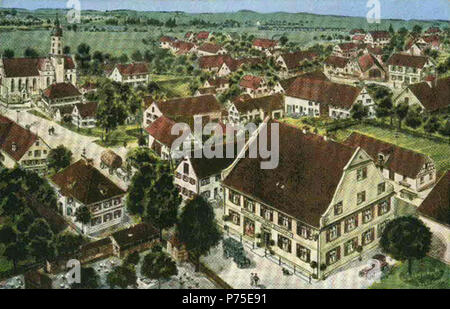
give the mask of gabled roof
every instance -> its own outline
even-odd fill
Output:
[[[176,39],[172,37],[168,36],[163,36],[160,38],[160,42],[172,42],[176,41]]]
[[[221,106],[214,95],[203,95],[199,96],[172,99],[160,102],[155,102],[159,110],[167,117],[185,116],[190,117],[197,115],[200,115],[208,113],[221,112]]]
[[[315,71],[309,72],[294,76],[280,81],[280,84],[284,90],[287,90],[294,81],[299,77],[314,79],[326,80],[330,80],[328,78],[322,71],[317,70]]]
[[[382,153],[389,155],[388,160],[385,164],[385,168],[393,171],[398,174],[406,176],[410,178],[415,179],[425,163],[427,163],[429,159],[426,155],[379,140],[369,136],[353,132],[344,142],[344,144],[355,147],[360,147],[366,151],[371,156],[373,160],[378,161],[378,154]]]
[[[361,91],[361,89],[350,85],[335,83],[330,81],[300,77],[298,77],[291,85],[286,92],[286,95],[289,96],[321,103],[327,105],[329,105],[346,109],[350,109]]]
[[[3,58],[4,70],[6,77],[22,77],[39,76],[39,63],[42,58]]]
[[[261,169],[260,162],[267,161],[260,158],[249,158],[248,154],[237,163],[224,181],[224,185],[247,195],[265,204],[315,227],[320,227],[320,219],[330,204],[342,176],[344,168],[348,163],[357,149],[329,140],[325,141],[322,136],[308,133],[304,135],[300,129],[275,121],[269,121],[267,133],[270,148],[272,130],[270,128],[271,123],[279,123],[279,165],[273,169]]]
[[[116,66],[121,74],[122,75],[129,75],[144,74],[148,74],[149,72],[148,68],[147,63],[139,62],[134,62],[136,63],[126,64],[117,64]]]
[[[0,114],[0,148],[10,156],[16,161],[19,161],[32,145],[38,140],[38,136],[29,130],[22,127],[15,122],[8,118]],[[14,144],[17,150],[13,151],[13,146]]]
[[[368,52],[375,55],[382,55],[383,53],[383,49],[380,47],[374,47],[368,46],[366,47]]]
[[[237,110],[241,113],[245,113],[250,111],[262,109],[265,113],[269,113],[275,110],[283,109],[284,104],[284,100],[282,94],[276,94],[257,98],[251,98],[247,100],[238,101],[234,103]]]
[[[208,31],[202,31],[198,33],[197,32],[196,39],[204,40],[202,39],[208,39],[210,34]]]
[[[307,60],[311,60],[317,57],[318,56],[316,53],[308,51],[299,51],[295,52],[282,54],[280,55],[283,59],[288,69],[293,69],[299,66],[301,62],[307,59]]]
[[[222,46],[216,44],[210,43],[205,43],[198,47],[198,50],[210,53],[216,53],[222,49]]]
[[[202,87],[197,89],[198,93],[202,95],[211,94],[216,94],[216,90],[214,86],[210,86],[212,87]]]
[[[349,42],[347,43],[341,43],[337,45],[340,49],[344,51],[348,51],[353,50],[358,48],[358,47],[355,43]]]
[[[189,159],[197,177],[201,179],[215,175],[219,174],[225,169],[231,165],[235,159],[236,155],[231,158],[226,158],[227,154],[226,149],[227,144],[223,144],[218,146],[223,148],[223,158],[207,158],[203,155],[199,158],[195,158],[192,154]],[[237,144],[234,144],[233,147],[234,153],[236,153]]]
[[[445,77],[431,82],[431,86],[426,82],[417,83],[408,86],[408,89],[414,94],[424,107],[427,111],[435,111],[446,107],[450,105],[450,77]]]
[[[388,31],[372,31],[368,33],[376,40],[377,39],[381,39],[390,38],[390,35]]]
[[[277,41],[268,39],[254,39],[253,42],[253,46],[256,46],[264,48],[274,48],[278,43]]]
[[[450,225],[450,171],[447,171],[437,182],[435,186],[432,190],[424,200],[418,209],[419,213],[420,213],[438,222],[448,225]]]
[[[141,223],[136,225],[129,228],[118,231],[112,234],[111,236],[116,242],[122,251],[130,247],[133,247],[144,242],[155,239],[159,238],[159,233],[157,229],[153,226],[149,224],[145,223]]]
[[[171,128],[175,125],[175,121],[172,120],[164,116],[161,116],[152,123],[146,129],[147,133],[164,145],[170,147],[175,140],[181,135],[181,133],[177,135],[171,133]]]
[[[64,69],[68,70],[72,70],[76,68],[75,65],[74,61],[73,61],[72,57],[68,56],[64,56]]]
[[[344,68],[350,60],[349,58],[340,57],[336,56],[330,56],[325,59],[324,64],[330,65],[341,68]]]
[[[209,82],[210,86],[217,87],[221,87],[230,82],[229,81],[229,80],[225,78],[221,77],[215,77],[217,78],[212,78],[208,80],[208,84]]]
[[[441,32],[441,31],[439,27],[432,27],[428,28],[425,32],[426,33],[437,33]]]
[[[89,205],[123,195],[127,193],[120,188],[93,166],[85,160],[81,159],[58,173],[51,177],[51,181],[58,186],[64,196],[71,196],[85,205]]]
[[[96,116],[98,103],[96,102],[87,102],[83,103],[80,103],[76,104],[76,106],[81,117],[84,118],[95,118]]]
[[[200,68],[204,69],[215,68],[220,68],[223,64],[225,62],[231,62],[234,60],[228,55],[213,55],[211,56],[204,56],[199,58],[199,64]]]
[[[368,53],[368,54],[363,55],[357,59],[357,62],[362,72],[365,72],[371,68],[375,65],[379,68],[384,71],[383,67],[381,65],[375,56],[371,55],[373,54]]]
[[[43,91],[43,95],[48,98],[53,99],[57,99],[61,98],[70,97],[81,96],[81,94],[79,91],[73,84],[69,83],[57,83],[50,85],[48,88]]]
[[[250,75],[246,75],[242,77],[242,78],[239,85],[244,88],[257,89],[261,86],[261,84],[263,81],[264,80],[260,77]]]
[[[426,63],[427,63],[428,59],[428,57],[422,56],[416,56],[405,54],[395,53],[397,54],[394,54],[388,59],[387,64],[390,65],[399,66],[403,66],[415,68],[423,68]]]

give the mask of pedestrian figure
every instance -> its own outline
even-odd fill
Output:
[[[254,285],[257,286],[258,286],[258,283],[260,279],[259,278],[257,274],[255,272],[254,277]]]
[[[252,287],[253,285],[254,287],[255,282],[254,281],[254,273],[251,273],[250,278],[251,283],[250,281]]]

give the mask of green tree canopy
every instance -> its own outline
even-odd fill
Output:
[[[53,149],[51,149],[48,155],[48,167],[55,170],[56,173],[60,170],[65,168],[70,165],[72,158],[72,153],[69,149],[62,145],[59,145],[59,146]]]
[[[111,288],[119,287],[120,288],[125,289],[129,286],[136,286],[137,278],[135,269],[133,265],[122,265],[114,268],[112,272],[108,274],[107,278],[107,282]]]
[[[161,280],[167,279],[178,274],[176,263],[164,252],[160,250],[154,250],[147,254],[144,258],[141,270],[141,274],[150,279],[158,280],[158,286],[161,287]]]

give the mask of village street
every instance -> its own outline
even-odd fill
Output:
[[[93,159],[94,165],[98,169],[123,189],[127,188],[128,184],[115,175],[109,174],[107,169],[100,169],[100,156],[107,148],[101,146],[94,142],[99,138],[82,135],[61,126],[55,122],[34,115],[24,110],[20,111],[4,108],[2,108],[2,114],[19,123],[23,127],[29,126],[30,130],[35,133],[40,137],[48,144],[50,148],[55,148],[60,145],[63,145],[71,150],[75,161],[81,158],[84,150],[87,158]],[[127,149],[123,147],[116,147],[111,149],[125,160],[127,151]],[[52,126],[55,130],[54,135],[49,135],[49,130]]]

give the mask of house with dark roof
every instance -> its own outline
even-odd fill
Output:
[[[169,36],[162,36],[159,40],[160,44],[160,48],[166,49],[170,49],[172,44],[177,41],[177,39]]]
[[[171,130],[175,127],[176,122],[169,118],[163,115],[155,120],[145,129],[148,134],[148,147],[153,150],[156,154],[164,160],[174,160],[182,158],[188,150],[185,149],[184,145],[194,145],[194,148],[198,148],[198,141],[191,132],[184,137],[182,131]],[[180,144],[176,147],[173,143],[178,140]],[[190,127],[186,128],[190,130]]]
[[[298,71],[301,69],[301,65],[305,60],[311,61],[318,57],[317,53],[306,51],[295,51],[297,52],[286,53],[280,54],[276,59],[276,63],[280,66],[282,70],[290,73]]]
[[[35,171],[39,173],[44,173],[47,169],[47,157],[50,151],[50,148],[44,140],[27,128],[21,126],[12,120],[0,114],[0,165],[1,165],[7,168],[13,168],[17,165],[25,169]]]
[[[250,121],[261,121],[268,117],[274,119],[278,119],[283,117],[284,113],[284,100],[283,95],[279,94],[272,95],[255,98],[240,100],[230,103],[228,110],[228,122],[235,124],[244,124]]]
[[[200,68],[201,69],[209,72],[213,72],[217,73],[221,68],[224,63],[228,63],[229,66],[233,62],[233,58],[229,55],[213,55],[211,56],[203,56],[198,59],[198,64]]]
[[[366,53],[352,60],[354,63],[353,67],[355,68],[353,73],[356,75],[359,80],[384,81],[387,76],[386,72],[383,66],[380,62],[377,57],[369,53]]]
[[[30,100],[32,96],[39,96],[40,92],[47,88],[54,83],[70,83],[75,84],[77,80],[77,64],[72,56],[63,54],[63,31],[57,20],[51,34],[51,45],[49,48],[49,53],[47,57],[28,58],[0,58],[0,99],[7,103],[21,102]]]
[[[311,78],[302,76],[295,79],[291,84],[285,94],[285,114],[290,115],[300,115],[316,117],[323,116],[328,116],[334,118],[349,118],[352,107],[356,104],[361,104],[368,108],[368,116],[371,117],[375,115],[375,103],[365,87],[361,88],[345,84],[335,83],[327,80]]]
[[[212,43],[204,43],[198,47],[196,51],[198,56],[202,56],[219,55],[223,55],[227,53],[227,50],[223,47],[219,45]]]
[[[436,182],[436,168],[432,159],[424,154],[400,147],[396,145],[379,140],[369,136],[353,132],[343,143],[353,147],[360,147],[365,150],[368,155],[370,155],[386,179],[401,186],[400,190],[404,190],[405,194],[412,190],[411,196],[420,191],[430,188]]]
[[[356,57],[359,51],[359,46],[352,42],[348,42],[350,43],[340,43],[334,46],[332,51],[333,55],[340,57],[349,58],[351,58]]]
[[[450,171],[446,171],[438,180],[436,184],[428,195],[421,204],[418,209],[419,218],[429,227],[433,235],[431,248],[429,254],[429,255],[446,263],[450,263],[450,247],[447,242],[450,238]]]
[[[72,118],[72,124],[79,128],[95,128],[97,120],[96,119],[98,102],[85,102],[83,103],[79,103],[74,106],[71,114]]]
[[[320,70],[316,70],[314,71],[308,72],[290,77],[279,81],[280,85],[283,89],[282,93],[285,93],[292,83],[299,77],[301,77],[313,79],[317,79],[329,81],[328,77],[321,71]]]
[[[57,195],[58,205],[58,210],[70,221],[72,226],[82,234],[91,235],[120,225],[124,214],[125,208],[124,197],[126,192],[119,187],[92,165],[92,160],[81,159],[54,175],[49,179],[50,183],[55,189]],[[83,223],[76,220],[77,214],[83,207],[87,207],[90,213],[90,221]]]
[[[230,166],[235,159],[235,155],[228,157],[226,147],[230,147],[229,153],[236,154],[235,144],[223,144],[219,146],[223,149],[221,155],[213,158],[208,158],[203,154],[199,154],[197,158],[195,155],[186,156],[180,161],[175,170],[175,177],[174,182],[184,200],[192,198],[196,195],[201,195],[207,200],[211,201],[215,200],[216,201],[222,200],[223,194],[223,190],[221,186],[221,174],[223,170]]]
[[[229,89],[230,85],[229,79],[221,77],[215,77],[217,78],[213,78],[206,80],[204,84],[203,83],[203,88],[206,88],[213,87],[216,93],[222,93],[228,89]]]
[[[271,56],[274,50],[280,48],[279,43],[277,40],[273,40],[261,38],[257,38],[253,40],[252,44],[252,48],[265,52],[267,56]]]
[[[428,76],[423,82],[410,85],[406,88],[394,99],[394,103],[397,104],[404,102],[411,106],[417,105],[421,107],[423,111],[431,113],[448,111],[450,104],[450,77],[436,79],[434,76]]]
[[[107,77],[112,80],[116,82],[121,83],[128,84],[132,86],[144,85],[148,83],[149,79],[149,71],[147,63],[141,62],[136,62],[128,64],[116,64],[112,71],[107,72]]]
[[[222,107],[214,95],[208,94],[209,95],[204,95],[189,97],[171,99],[163,101],[153,101],[144,112],[143,122],[143,127],[146,127],[162,115],[172,119],[183,118],[193,119],[199,117],[207,118],[212,121],[217,121],[221,119]]]
[[[113,248],[113,254],[119,257],[119,258],[123,258],[131,253],[144,251],[150,248],[157,243],[159,243],[159,231],[154,226],[147,223],[141,223],[115,232],[109,236],[110,241],[111,240]]]
[[[58,107],[65,106],[72,106],[82,102],[83,98],[81,93],[73,84],[69,83],[56,83],[52,84],[42,92],[42,105],[45,110],[50,111]]]
[[[375,248],[386,224],[395,215],[394,190],[392,184],[386,181],[370,156],[362,149],[341,144],[319,135],[305,132],[295,127],[274,121],[270,121],[262,124],[267,126],[268,149],[273,149],[271,145],[272,135],[277,133],[278,165],[271,169],[261,169],[261,163],[270,159],[260,157],[250,158],[247,153],[222,172],[225,203],[224,208],[226,229],[230,232],[242,236],[242,240],[252,245],[270,248],[276,257],[280,257],[288,266],[308,276],[314,274],[321,280],[348,263],[358,258],[360,249],[365,253]],[[246,145],[250,148],[255,139]],[[278,131],[272,126],[277,125]]]
[[[331,55],[325,59],[323,63],[324,63],[323,71],[327,76],[340,77],[352,77],[353,71],[354,71],[354,67],[352,62],[350,58],[347,58],[336,56]]]
[[[364,42],[365,43],[372,46],[384,46],[388,44],[389,44],[391,37],[390,33],[387,31],[371,31],[367,33],[365,37]]]
[[[406,54],[396,53],[391,56],[386,63],[388,67],[389,73],[389,77],[388,81],[395,87],[406,87],[407,85],[417,83],[423,81],[430,73],[434,69],[435,65],[428,57],[424,56],[415,56]]]
[[[171,43],[169,49],[174,53],[177,55],[182,55],[197,51],[197,46],[194,44],[195,43],[178,40],[176,41]]]
[[[248,94],[252,97],[257,97],[266,95],[269,91],[267,84],[264,78],[256,76],[250,75],[244,75],[241,80],[239,84],[239,86],[243,91],[243,92]]]

